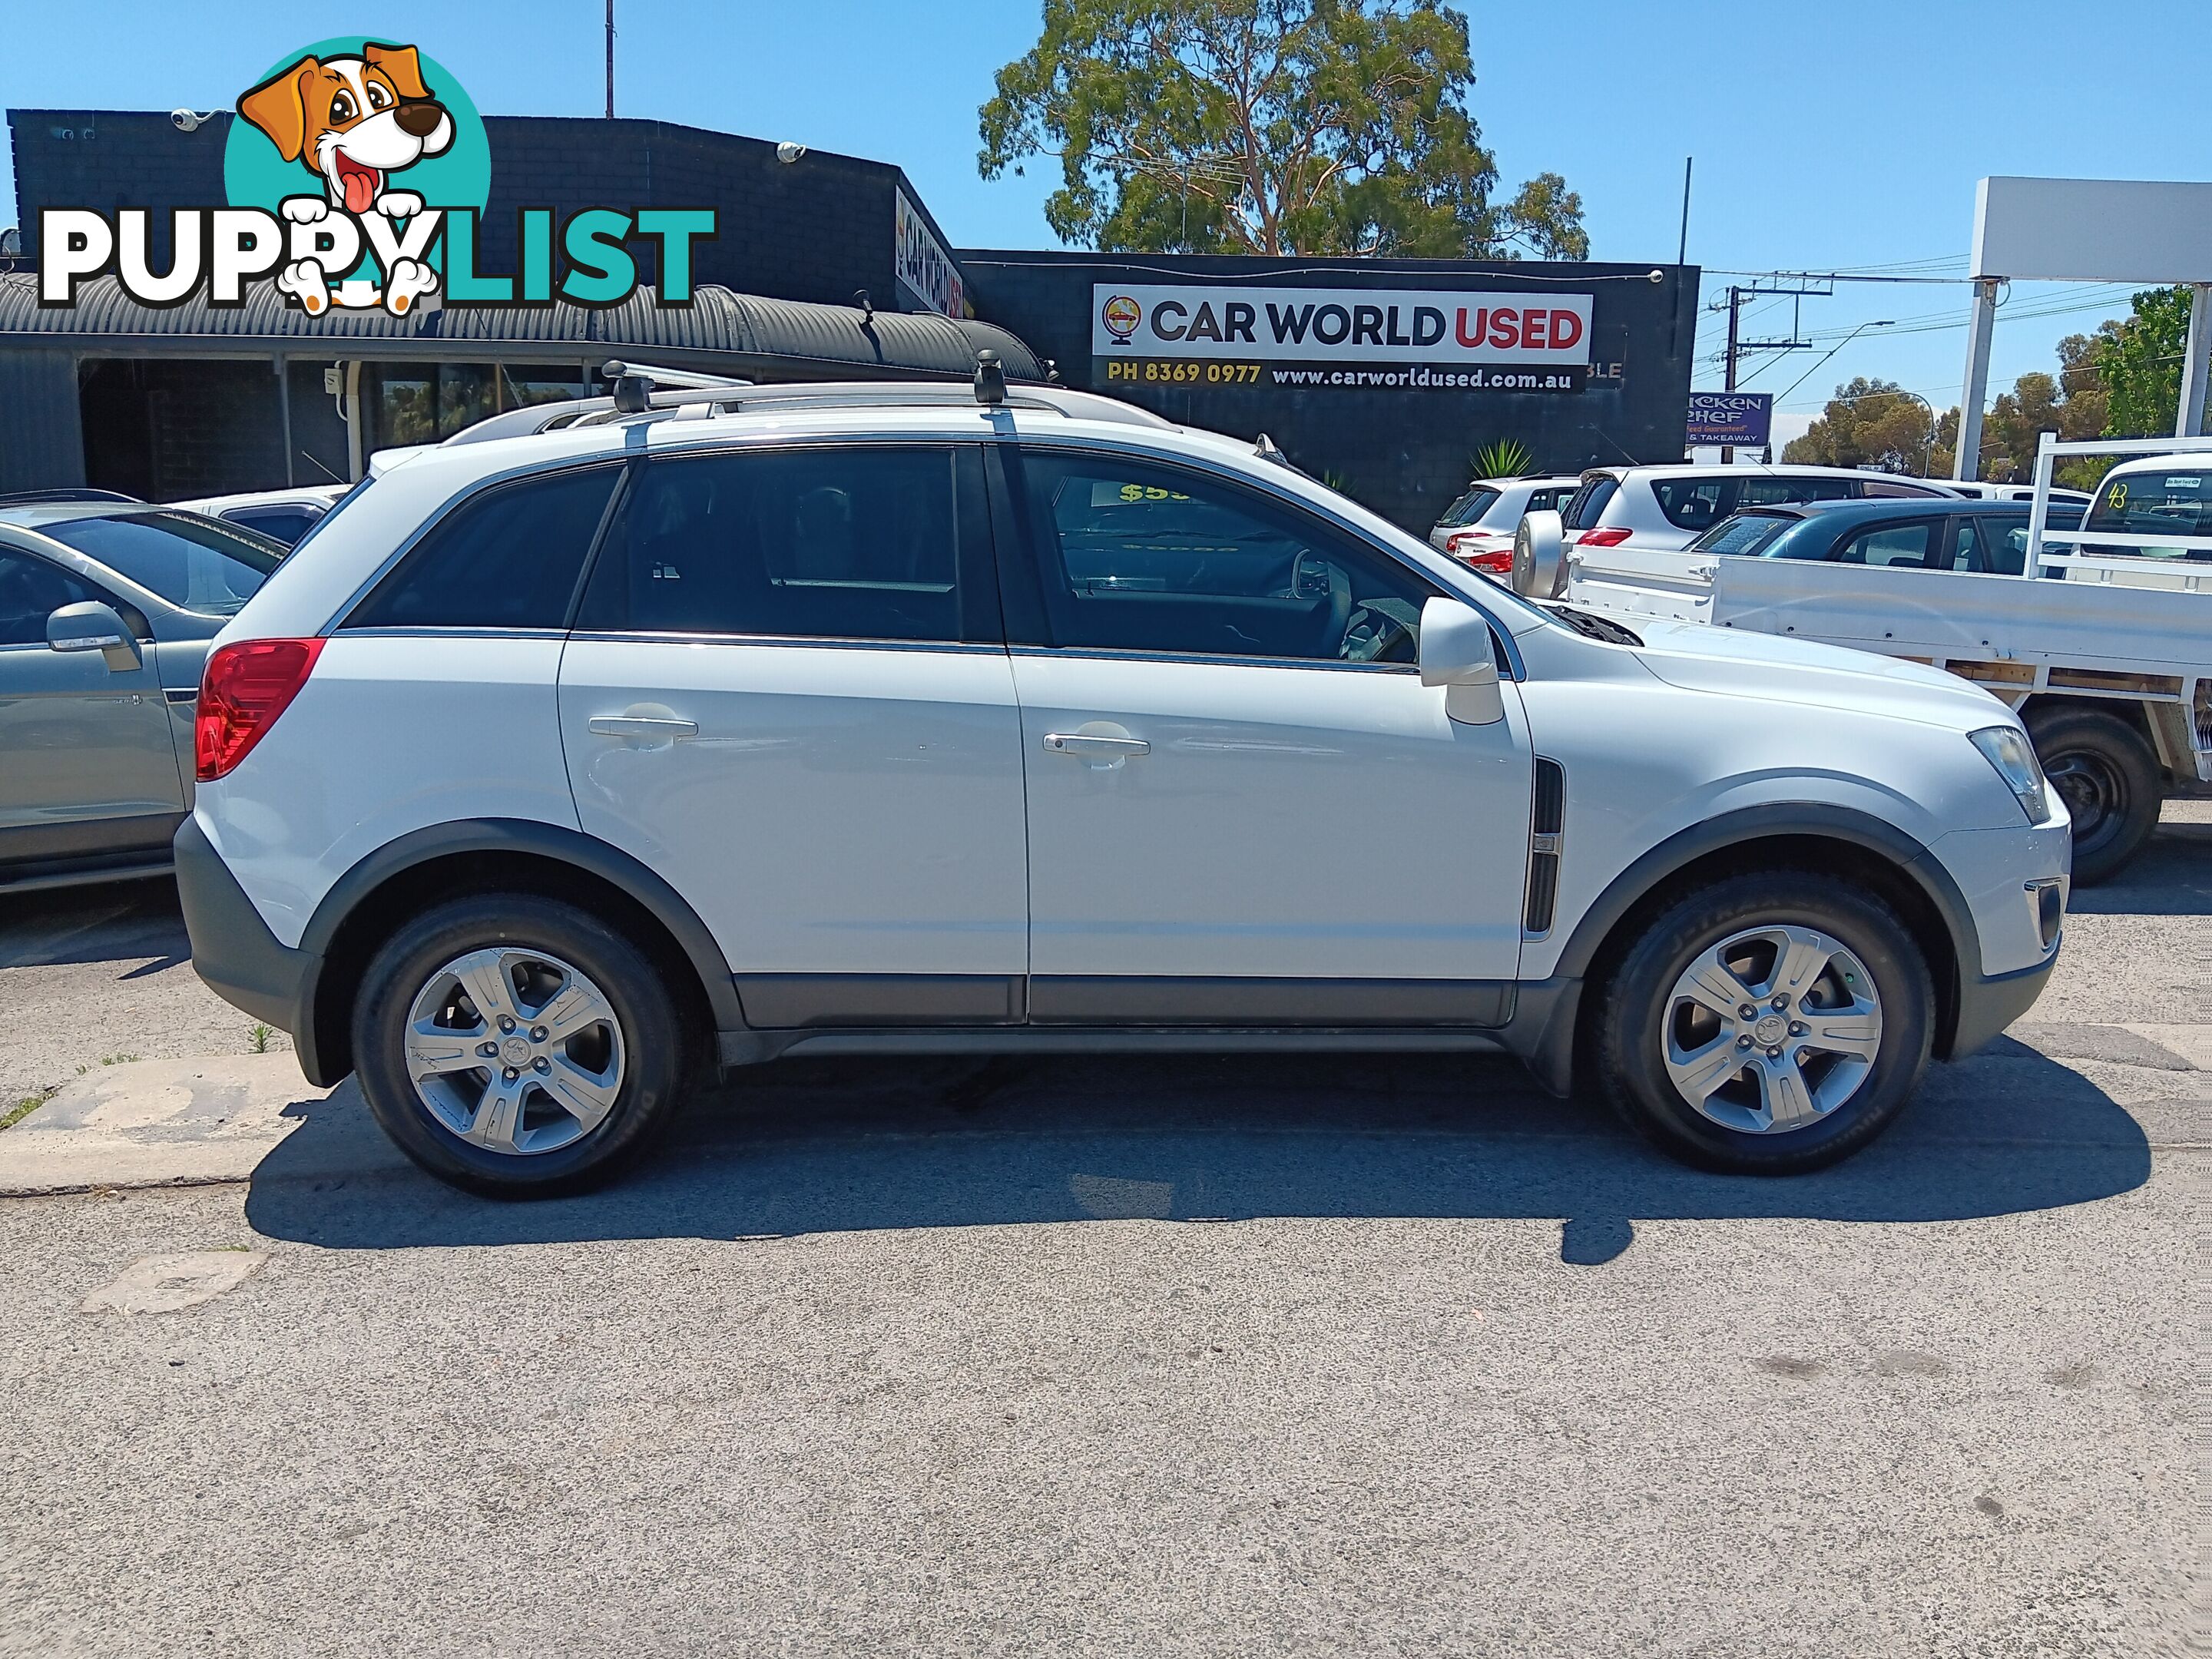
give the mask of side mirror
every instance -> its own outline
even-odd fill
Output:
[[[1419,669],[1423,684],[1446,687],[1446,713],[1450,720],[1468,725],[1490,725],[1504,719],[1504,712],[1490,623],[1480,612],[1459,600],[1434,597],[1425,602],[1421,617],[1419,640]]]
[[[1516,527],[1510,579],[1512,590],[1528,599],[1556,599],[1565,592],[1568,574],[1561,515],[1553,509],[1526,513]]]
[[[96,601],[83,601],[61,607],[48,616],[46,631],[49,648],[60,653],[100,651],[111,672],[130,672],[143,665],[143,654],[138,642],[120,614],[110,605]]]

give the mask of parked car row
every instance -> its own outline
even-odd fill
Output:
[[[1562,599],[1637,627],[1654,617],[1818,640],[1942,666],[1988,689],[2020,713],[2072,820],[2075,878],[2087,884],[2116,875],[2148,838],[2167,796],[2212,793],[2212,467],[2197,452],[2144,455],[2113,465],[2088,509],[2046,496],[2039,508],[2051,544],[2035,549],[2037,502],[2009,500],[1833,500],[1743,507],[1674,552],[1600,542],[1529,520],[1514,580],[1518,592]],[[1538,557],[1536,545],[1556,533],[1557,557]]]

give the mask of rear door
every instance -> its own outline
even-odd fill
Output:
[[[732,966],[748,1022],[763,1027],[999,1023],[1019,1019],[1028,921],[1020,724],[999,611],[979,443],[846,444],[664,455],[642,462],[598,557],[561,669],[560,721],[581,829],[631,853],[667,878],[702,915]]]
[[[87,600],[116,604],[116,597],[28,550],[0,545],[0,865],[142,853],[162,858],[185,807],[184,788],[151,640],[141,640],[141,663],[118,672],[100,651],[56,653],[47,644],[47,617],[58,608]],[[143,618],[125,605],[126,623],[137,630]]]

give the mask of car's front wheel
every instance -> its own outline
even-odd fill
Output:
[[[441,1180],[495,1195],[545,1195],[578,1190],[605,1179],[672,1114],[683,1073],[684,1036],[661,978],[637,947],[592,914],[567,903],[525,894],[489,894],[441,903],[396,932],[368,963],[356,1005],[352,1042],[364,1093],[378,1121],[410,1158]]]
[[[1793,872],[1737,876],[1686,895],[1649,923],[1607,979],[1597,1012],[1597,1053],[1604,1089],[1627,1119],[1662,1148],[1693,1164],[1733,1172],[1795,1174],[1831,1164],[1864,1146],[1899,1115],[1917,1086],[1930,1054],[1936,1000],[1929,965],[1906,927],[1879,897],[1849,882]]]

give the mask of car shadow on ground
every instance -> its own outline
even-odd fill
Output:
[[[1664,1218],[1796,1218],[1864,1223],[1979,1218],[2090,1201],[2131,1190],[2148,1178],[2150,1146],[2136,1119],[2081,1075],[2002,1039],[1988,1053],[1957,1067],[1936,1067],[1908,1115],[1883,1140],[1838,1169],[1792,1178],[1727,1177],[1686,1169],[1650,1150],[1599,1107],[1547,1099],[1507,1060],[1431,1055],[1074,1057],[1007,1060],[786,1060],[692,1101],[666,1142],[607,1189],[581,1197],[530,1202],[491,1201],[451,1190],[407,1166],[375,1128],[353,1084],[298,1109],[306,1121],[255,1172],[246,1215],[263,1235],[340,1249],[558,1243],[665,1237],[739,1238],[849,1231],[1146,1218],[1194,1223],[1272,1217],[1540,1218],[1560,1222],[1563,1259],[1596,1264],[1630,1247],[1637,1221]]]
[[[0,889],[0,969],[67,965],[145,957],[157,961],[119,976],[133,979],[189,959],[189,943],[173,881],[165,878],[20,892]]]
[[[2074,888],[2068,906],[2072,912],[2095,915],[2212,915],[2212,823],[2166,819],[2138,854],[2114,879],[2096,886]]]

